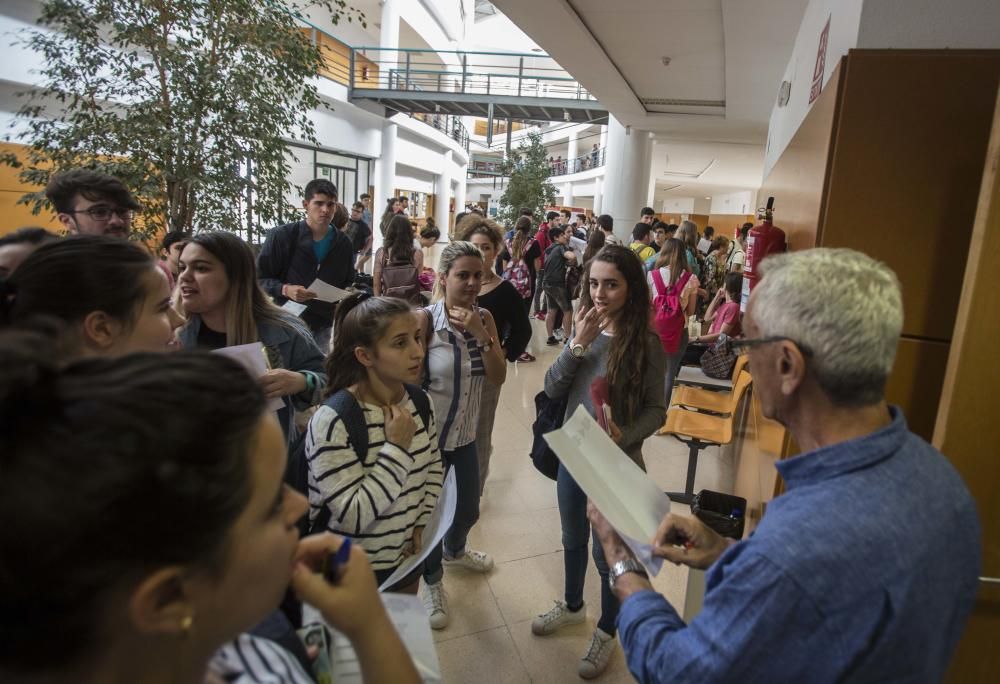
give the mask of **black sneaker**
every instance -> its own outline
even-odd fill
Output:
[[[550,336],[549,338],[548,336],[547,343],[546,341],[547,346],[556,346],[560,344],[559,340],[557,340],[554,336]]]

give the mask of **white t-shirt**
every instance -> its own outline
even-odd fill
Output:
[[[745,264],[745,252],[741,246],[740,247],[737,242],[733,247],[727,263],[727,271],[732,272],[735,266],[738,265],[742,268]]]

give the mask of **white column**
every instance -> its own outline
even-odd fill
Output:
[[[601,128],[599,148],[603,148],[607,145],[608,131],[608,125],[602,125]]]
[[[578,132],[575,127],[569,131],[567,158],[567,169],[569,172],[573,172],[573,161],[578,157]],[[571,202],[567,202],[567,204],[571,204]]]
[[[564,200],[563,205],[571,207],[574,203],[574,198],[573,187],[571,182],[566,182],[563,186],[563,194]]]
[[[460,175],[456,182],[455,195],[455,200],[456,214],[465,210],[467,199],[467,178],[468,166],[462,166],[459,171]]]
[[[602,192],[604,179],[601,177],[594,178],[595,186],[593,201],[593,213],[598,216],[603,213],[603,197]]]
[[[382,236],[378,226],[381,217],[384,212],[389,198],[393,196],[395,187],[397,124],[389,120],[385,120],[382,127],[381,153],[376,163],[376,176],[375,199],[372,207],[373,223],[373,249],[377,249],[382,243]]]
[[[451,170],[453,153],[450,149],[444,152],[441,168],[441,173],[437,175],[435,188],[436,192],[434,218],[443,236],[450,232],[449,220],[449,205],[451,194]],[[456,214],[462,210],[456,207]]]
[[[379,46],[390,50],[398,49],[399,37],[399,28],[400,16],[398,0],[383,0],[380,21],[381,22]]]
[[[651,155],[651,141],[648,131],[633,129],[626,135],[626,128],[613,117],[609,117],[607,147],[603,194],[603,213],[610,214],[614,221],[614,234],[624,241],[630,238],[633,225],[638,222],[640,209],[646,205],[650,175]]]

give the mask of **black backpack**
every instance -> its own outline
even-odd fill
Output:
[[[550,479],[556,480],[559,466],[558,458],[545,441],[543,435],[547,433],[562,427],[568,405],[568,394],[558,399],[552,399],[544,391],[538,393],[534,399],[536,410],[536,418],[532,426],[533,440],[529,454],[536,469]]]
[[[353,447],[358,458],[364,462],[368,452],[368,436],[367,425],[362,408],[353,395],[347,389],[341,389],[322,403],[333,409],[342,419],[348,434],[349,444]],[[285,476],[285,482],[308,498],[308,475],[309,465],[306,455],[306,430],[299,434],[290,447]],[[430,399],[424,391],[417,386],[406,384],[405,388],[417,411],[425,430],[429,430],[431,409]],[[310,524],[309,515],[304,515],[298,524],[301,536],[325,531],[331,518],[331,513],[328,506],[321,509],[315,521]]]

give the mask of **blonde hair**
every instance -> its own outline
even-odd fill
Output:
[[[445,297],[445,289],[442,283],[442,276],[447,276],[456,261],[463,257],[474,257],[484,261],[483,253],[473,243],[459,240],[449,243],[441,252],[438,263],[438,269],[432,298],[436,303]]]

